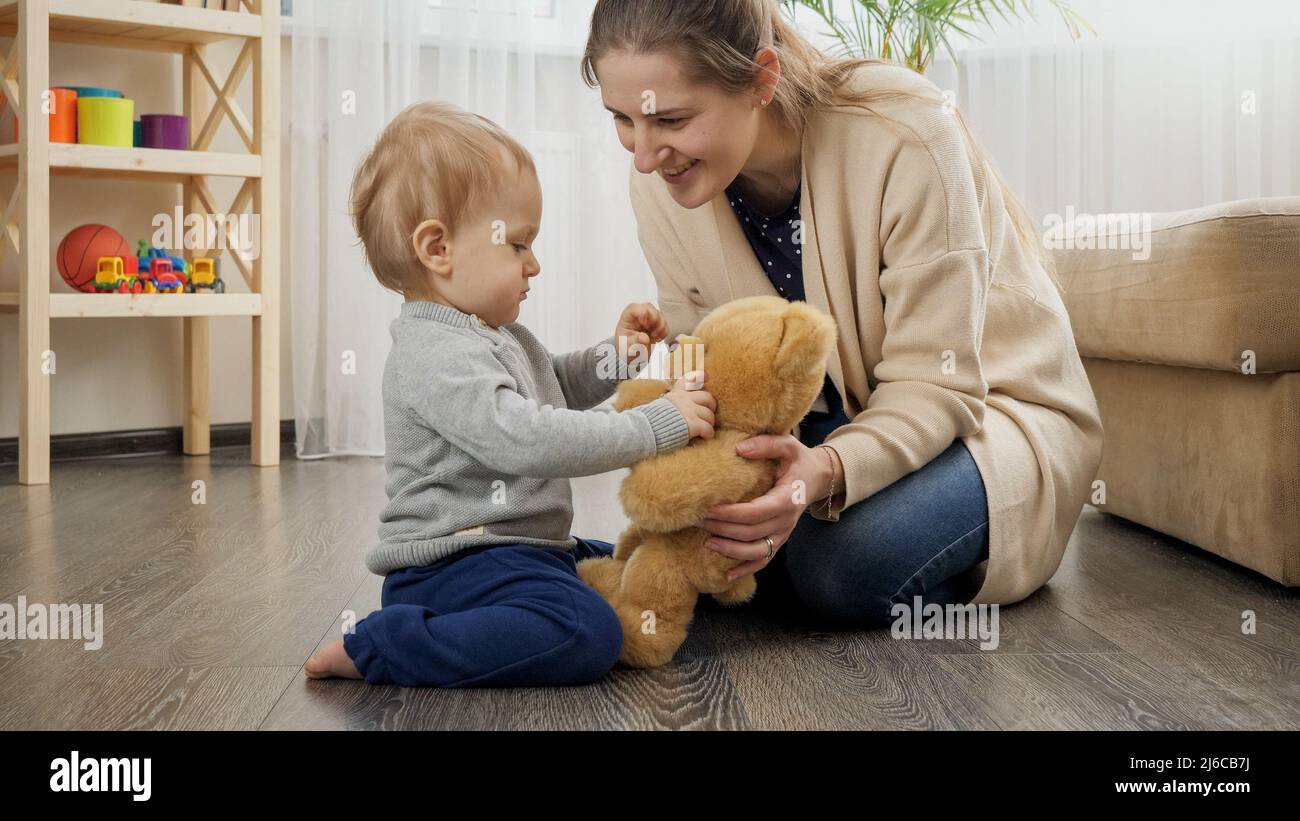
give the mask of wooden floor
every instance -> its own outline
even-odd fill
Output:
[[[1001,646],[984,652],[974,642],[894,640],[886,630],[841,632],[792,614],[704,610],[673,665],[652,672],[617,669],[595,685],[577,688],[484,690],[401,689],[340,680],[307,681],[300,667],[318,646],[338,636],[342,611],[365,615],[379,606],[380,579],[363,568],[384,499],[382,460],[361,458],[298,461],[289,454],[279,468],[250,468],[246,449],[200,458],[165,457],[55,464],[50,487],[20,487],[11,465],[0,480],[0,603],[103,603],[104,647],[92,652],[71,641],[0,641],[0,729],[99,729],[766,728],[923,729],[1300,728],[1300,594],[1170,538],[1086,508],[1063,564],[1049,585],[1024,603],[1001,609]],[[206,505],[192,504],[192,482],[205,482]],[[1241,634],[1246,610],[1256,614],[1257,634]]]

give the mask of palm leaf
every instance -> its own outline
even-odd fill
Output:
[[[836,11],[834,0],[779,0],[783,9],[792,20],[798,7],[809,9],[827,29],[826,33],[836,41],[835,53],[852,57],[874,57],[901,62],[922,73],[942,49],[955,61],[956,56],[950,40],[952,33],[979,40],[979,29],[992,29],[995,25],[993,16],[1006,23],[1027,18],[1036,19],[1036,0],[853,0],[848,16]],[[1051,6],[1061,18],[1073,39],[1080,39],[1086,31],[1096,36],[1096,31],[1072,6],[1070,0],[1037,0]]]

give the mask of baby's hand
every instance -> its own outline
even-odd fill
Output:
[[[616,343],[625,354],[625,362],[629,362],[639,353],[646,359],[651,345],[664,339],[669,331],[667,322],[657,307],[650,303],[637,303],[628,305],[621,314],[615,332]],[[644,346],[640,353],[634,347],[637,344]]]
[[[676,406],[686,420],[690,438],[712,438],[714,431],[716,401],[713,396],[702,388],[707,376],[704,371],[694,371],[685,375],[675,383],[672,389],[663,396]]]

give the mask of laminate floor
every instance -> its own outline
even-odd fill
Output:
[[[0,481],[0,603],[102,603],[105,624],[102,648],[87,651],[77,640],[0,640],[0,729],[660,729],[1300,729],[1300,593],[1166,536],[1086,507],[1060,570],[1047,586],[1022,603],[1000,609],[1000,646],[984,651],[977,639],[920,641],[892,639],[888,630],[843,632],[794,611],[700,609],[691,635],[671,666],[651,671],[616,669],[598,683],[585,687],[447,690],[377,687],[353,680],[307,680],[300,667],[319,645],[338,637],[345,610],[362,617],[379,606],[381,579],[363,568],[384,500],[382,459],[350,458],[300,461],[287,451],[279,468],[249,467],[245,448],[203,457],[164,457],[55,463],[50,486],[19,486],[12,465]],[[621,524],[609,517],[617,476],[575,483],[584,535],[613,541]],[[1254,633],[1241,629],[1253,613]]]

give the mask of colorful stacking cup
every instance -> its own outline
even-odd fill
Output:
[[[49,142],[66,143],[75,143],[77,122],[76,115],[77,94],[69,89],[58,88],[52,89],[51,108],[49,116]],[[18,141],[19,129],[19,118],[14,115],[14,140]]]
[[[56,88],[74,91],[79,98],[86,97],[101,97],[124,98],[123,92],[117,90],[99,87],[60,86]]]
[[[77,118],[76,114],[78,96],[75,91],[67,89],[51,89],[53,109],[50,114],[50,142],[75,143],[77,131]]]
[[[85,144],[132,147],[134,135],[134,103],[129,98],[93,97],[79,97],[77,103],[78,143]]]
[[[189,146],[189,118],[183,115],[165,114],[143,114],[141,118],[141,146],[149,148],[187,150]]]

